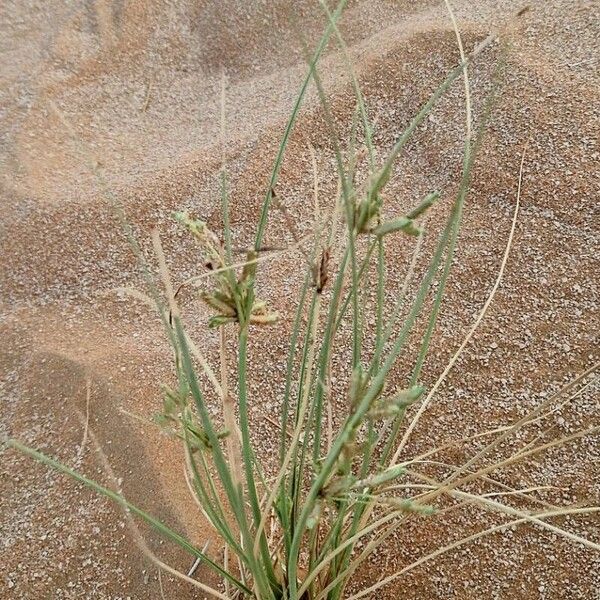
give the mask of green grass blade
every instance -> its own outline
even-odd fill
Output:
[[[6,445],[36,460],[41,463],[69,476],[97,492],[109,498],[150,525],[166,539],[171,541],[197,558],[201,559],[217,573],[244,593],[251,595],[251,590],[244,585],[193,545],[185,538],[145,511],[128,501],[120,494],[110,489],[105,487],[77,472],[60,462],[14,439],[7,439]]]
[[[313,68],[319,60],[328,42],[332,32],[331,23],[326,29],[315,51],[309,67],[309,71],[303,82],[289,118],[278,151],[273,167],[267,192],[262,207],[255,239],[255,250],[259,250],[261,246],[265,231],[268,216],[268,212],[273,198],[273,191],[276,186],[284,155],[287,145],[305,95],[312,77]],[[347,0],[340,0],[333,14],[333,19],[335,23],[340,18],[341,14],[345,7]]]
[[[267,599],[273,596],[271,586],[266,577],[266,570],[256,563],[252,552],[253,540],[249,527],[241,490],[234,485],[232,476],[221,447],[219,438],[215,431],[194,371],[190,354],[180,318],[176,317],[174,322],[181,355],[182,369],[197,407],[203,428],[209,440],[213,457],[218,474],[245,541],[243,547],[247,549],[246,558],[251,567],[256,583]]]

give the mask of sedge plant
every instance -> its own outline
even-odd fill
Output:
[[[598,430],[592,427],[554,441],[527,447],[508,459],[480,464],[505,438],[553,413],[552,402],[572,402],[590,383],[595,367],[513,425],[478,435],[491,441],[465,465],[453,466],[452,474],[440,482],[421,468],[444,450],[444,443],[419,456],[400,460],[410,433],[487,310],[508,257],[517,211],[498,280],[473,329],[435,385],[427,390],[420,381],[453,259],[472,170],[484,126],[473,132],[467,71],[470,62],[494,40],[490,37],[466,56],[457,30],[461,59],[409,123],[383,161],[376,158],[373,142],[373,127],[337,23],[346,2],[341,0],[333,13],[322,3],[329,24],[313,56],[280,144],[257,223],[254,245],[241,262],[234,262],[225,158],[221,172],[222,232],[217,232],[185,212],[175,217],[196,241],[204,264],[210,264],[210,271],[188,281],[200,287],[199,297],[212,313],[205,326],[219,330],[220,366],[210,365],[187,331],[174,287],[157,233],[152,238],[165,294],[161,295],[129,227],[129,239],[147,275],[148,285],[172,346],[176,376],[175,384],[164,388],[164,403],[156,422],[182,443],[188,486],[223,547],[212,557],[114,490],[104,487],[57,461],[11,438],[4,443],[82,482],[126,508],[130,515],[151,524],[166,541],[178,545],[213,571],[224,582],[219,590],[168,566],[145,549],[158,566],[215,598],[269,600],[338,600],[372,596],[377,589],[435,557],[488,534],[519,523],[535,523],[598,551],[597,544],[546,522],[553,515],[594,513],[595,507],[560,508],[545,504],[536,511],[520,511],[502,500],[504,493],[528,497],[532,490],[501,490],[495,495],[481,495],[463,487],[476,479],[494,484],[493,470]],[[314,229],[304,238],[293,232],[296,248],[302,249],[305,272],[294,316],[279,314],[255,291],[262,261],[278,258],[261,253],[271,212],[286,209],[275,193],[287,144],[311,80],[317,89],[337,169],[338,193],[330,213],[322,208],[315,168]],[[464,75],[467,104],[467,129],[461,178],[455,196],[433,189],[403,214],[384,219],[384,197],[398,157],[411,137],[449,87]],[[409,519],[425,519],[471,503],[513,519],[437,549],[369,587],[351,593],[353,578],[366,559]],[[288,317],[292,320],[280,417],[276,470],[267,467],[253,438],[250,409],[248,349],[258,330]],[[320,56],[333,36],[348,67],[357,103],[348,153],[343,149],[318,71]],[[387,312],[386,243],[395,235],[415,247],[405,281]],[[349,379],[343,398],[344,411],[335,420],[332,393],[332,364],[344,325],[349,322],[351,344],[345,371]],[[450,208],[420,280],[415,273],[416,258],[421,254],[425,219],[444,202]],[[420,319],[426,323],[409,376],[399,384],[391,375]],[[357,179],[358,137],[364,139],[369,175],[362,182]],[[229,381],[230,341],[235,343],[235,380]],[[216,421],[208,399],[216,394],[223,417]],[[371,297],[375,298],[374,327],[367,316]],[[456,500],[452,507],[437,506],[442,495]]]

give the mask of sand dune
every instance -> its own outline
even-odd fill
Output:
[[[207,528],[186,489],[178,446],[142,422],[160,407],[160,383],[170,378],[170,353],[154,313],[116,291],[119,286],[140,285],[139,272],[111,203],[122,205],[144,249],[154,227],[161,233],[176,282],[199,272],[195,248],[170,219],[172,210],[189,209],[219,228],[218,170],[221,162],[220,85],[226,76],[226,157],[231,177],[234,242],[243,248],[249,242],[287,116],[306,71],[299,31],[313,48],[326,22],[317,2],[98,0],[84,3],[7,0],[0,9],[0,307],[1,428],[103,478],[92,443],[78,459],[86,407],[86,380],[92,382],[90,425],[129,495],[203,545]],[[594,1],[529,3],[485,0],[453,3],[468,50],[493,32],[499,40],[476,60],[471,73],[476,118],[480,118],[486,96],[497,86],[498,98],[477,164],[456,266],[426,374],[432,382],[464,335],[492,285],[510,224],[521,152],[528,141],[521,215],[507,276],[486,321],[430,411],[410,449],[504,424],[598,360],[598,218],[600,113],[597,51],[600,34],[600,9]],[[156,568],[140,555],[117,508],[12,453],[3,452],[0,485],[0,598],[160,598]],[[441,1],[353,1],[340,23],[375,126],[375,142],[380,158],[459,57],[454,32]],[[406,577],[377,597],[430,598],[593,598],[600,585],[596,554],[531,527],[478,544]],[[457,81],[401,156],[385,202],[391,215],[432,189],[442,189],[447,200],[456,186],[464,135],[464,92]],[[331,204],[336,184],[333,158],[316,92],[311,89],[294,132],[277,189],[300,233],[311,228],[312,176],[308,142],[315,147],[324,206]],[[511,486],[554,485],[564,489],[564,501],[591,502],[600,495],[599,440],[595,435],[497,476]],[[258,334],[250,351],[255,377],[252,408],[258,445],[268,456],[273,428],[263,415],[277,407],[276,370],[264,357],[282,355],[289,322],[284,318],[273,333]],[[473,523],[448,520],[421,526],[377,558],[377,568],[360,575],[366,583]],[[319,68],[341,140],[347,144],[355,101],[343,58],[332,43]],[[287,316],[299,283],[297,252],[265,264],[259,283],[275,306]],[[555,426],[564,431],[599,422],[598,388],[592,385],[585,396],[558,413]],[[186,294],[184,306],[208,356],[216,351],[216,338],[201,327],[205,312]],[[281,247],[293,242],[281,214],[273,214],[267,240]],[[599,540],[599,520],[583,517],[562,523],[571,531]],[[187,561],[144,531],[154,548],[184,571]],[[409,250],[397,243],[390,278],[397,282]],[[163,576],[167,598],[195,597],[191,591]],[[435,231],[442,221],[443,209],[428,224]],[[465,458],[459,450],[448,461]]]

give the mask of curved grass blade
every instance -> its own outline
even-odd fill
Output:
[[[95,482],[60,462],[12,438],[6,441],[6,446],[14,449],[57,471],[67,475],[99,493],[109,498],[134,514],[150,525],[166,539],[171,541],[197,558],[201,559],[217,573],[244,593],[251,595],[252,591],[235,578],[193,545],[185,538],[145,511],[128,501],[120,494]]]

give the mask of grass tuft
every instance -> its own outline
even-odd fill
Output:
[[[151,298],[137,291],[137,297],[155,301],[173,350],[177,382],[164,390],[164,403],[156,422],[183,444],[187,485],[222,543],[222,561],[216,560],[112,489],[104,487],[51,458],[11,438],[4,443],[108,497],[213,570],[223,581],[222,589],[214,589],[156,560],[160,568],[198,586],[203,592],[217,598],[269,600],[353,600],[373,594],[402,575],[444,553],[515,524],[534,523],[579,544],[598,550],[598,544],[546,522],[555,516],[592,513],[599,509],[547,507],[531,512],[516,509],[502,500],[513,495],[530,499],[535,489],[510,490],[492,478],[492,472],[545,450],[597,432],[597,426],[528,447],[508,458],[492,462],[484,460],[508,437],[546,416],[544,410],[595,375],[596,365],[555,396],[511,426],[482,434],[494,439],[463,465],[450,465],[452,474],[439,481],[424,472],[423,464],[445,464],[434,459],[448,447],[442,444],[417,457],[403,458],[410,435],[480,323],[497,290],[508,259],[518,215],[524,155],[514,218],[498,278],[476,322],[432,389],[422,386],[421,376],[449,276],[474,163],[483,136],[488,110],[478,130],[473,133],[468,68],[472,60],[494,41],[490,36],[467,57],[456,27],[461,59],[414,117],[385,158],[377,165],[372,140],[374,129],[347,50],[337,25],[346,2],[342,0],[332,13],[322,2],[328,25],[308,64],[308,72],[294,105],[276,157],[256,227],[255,244],[242,263],[233,263],[226,162],[221,169],[223,231],[218,233],[183,212],[174,216],[196,240],[208,272],[186,282],[204,286],[199,296],[213,313],[205,326],[220,329],[220,367],[213,369],[188,334],[176,300],[180,289],[172,286],[158,233],[153,234],[153,244],[167,301],[165,305],[123,214],[119,213],[148,280]],[[272,473],[253,442],[249,414],[248,348],[258,327],[283,319],[255,294],[262,259],[261,250],[272,209],[286,210],[274,193],[287,145],[311,80],[317,89],[337,165],[338,193],[333,210],[328,214],[320,198],[315,153],[310,147],[314,176],[314,230],[302,239],[291,225],[296,247],[304,250],[304,280],[290,334],[276,473]],[[444,190],[432,192],[405,213],[384,221],[382,210],[397,159],[414,132],[454,82],[464,76],[467,120],[462,173],[455,197]],[[448,544],[364,589],[349,593],[354,576],[368,557],[410,519],[430,519],[472,503],[513,519]],[[319,74],[319,59],[333,35],[348,66],[357,103],[349,155],[345,158]],[[390,312],[384,310],[387,286],[386,245],[395,235],[405,235],[407,243],[417,242],[407,277]],[[344,399],[347,409],[336,426],[331,398],[333,357],[340,355],[340,331],[346,318],[352,318],[350,358],[344,368],[350,378]],[[442,204],[451,208],[419,281],[414,267],[422,248],[427,216]],[[391,374],[421,318],[426,324],[409,378],[393,387]],[[201,383],[207,378],[220,400],[225,428],[218,426]],[[355,181],[360,137],[365,141],[369,172],[362,182]],[[496,487],[493,493],[477,494],[465,485],[480,480]],[[375,298],[374,326],[365,318],[369,298]],[[226,81],[223,77],[221,124],[224,133]],[[442,496],[456,501],[450,508],[441,502]],[[417,287],[413,297],[408,292],[412,279]],[[236,380],[228,381],[234,363]],[[234,356],[228,349],[234,340]]]

